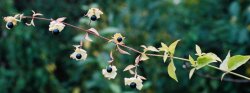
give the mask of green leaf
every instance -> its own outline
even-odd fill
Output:
[[[197,59],[197,65],[196,69],[199,69],[209,64],[209,63],[216,62],[216,61],[213,56],[208,54],[209,55],[206,54],[202,56],[199,56]]]
[[[234,56],[230,58],[229,57],[228,64],[228,70],[231,71],[236,69],[247,62],[250,58],[250,56],[247,56],[238,55]]]
[[[212,53],[208,53],[205,55],[209,55],[213,57],[213,59],[217,60],[218,61],[223,62],[221,60],[216,54]]]
[[[189,55],[189,60],[192,66],[195,66],[195,62],[193,58]]]
[[[172,54],[170,55],[174,55],[175,50],[176,46],[180,40],[176,40],[176,41],[172,43],[169,47],[169,52]]]
[[[201,49],[197,44],[196,47],[196,52],[198,56],[201,56],[202,54]]]
[[[192,68],[189,73],[189,78],[190,80],[195,70],[195,68]]]
[[[176,76],[176,72],[175,74],[176,69],[173,62],[173,59],[171,59],[171,61],[168,66],[168,72],[169,76],[178,82],[178,80]]]
[[[167,45],[162,42],[161,43],[161,47],[159,49],[158,47],[159,51],[163,51],[168,52],[169,49]]]
[[[220,65],[220,67],[219,68],[223,70],[228,71],[228,63],[230,56],[230,51],[229,51],[226,57]]]

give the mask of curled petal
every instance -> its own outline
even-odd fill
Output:
[[[89,36],[87,32],[84,36],[84,39],[91,42],[93,41]]]
[[[130,53],[128,53],[128,52],[121,49],[120,49],[118,45],[117,46],[118,51],[122,54],[125,54],[130,55]]]
[[[99,36],[99,34],[97,30],[93,28],[91,28],[86,31],[88,31],[95,34],[95,35]]]

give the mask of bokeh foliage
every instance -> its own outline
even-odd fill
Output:
[[[156,1],[148,0],[0,0],[0,16],[4,16],[13,15],[17,13],[23,13],[30,16],[32,10],[42,13],[48,18],[67,17],[66,22],[88,29],[90,27],[86,25],[89,20],[83,17],[89,7],[99,7],[104,13],[101,19],[91,24],[104,36],[109,37],[118,32],[123,34],[126,38],[125,42],[128,46],[132,46],[137,49],[142,50],[139,46],[143,44],[149,45],[160,46],[160,42],[169,43],[177,39],[181,39],[180,45],[176,49],[177,56],[188,58],[188,54],[194,55],[195,51],[195,44],[198,44],[206,52],[215,52],[219,57],[224,58],[229,50],[234,54],[250,54],[249,32],[250,28],[250,1],[246,0],[154,0]],[[10,31],[5,28],[5,24],[1,18],[0,45],[0,93],[71,93],[85,92],[92,93],[104,93],[111,92],[115,93],[126,92],[139,92],[124,86],[123,77],[130,77],[128,73],[121,72],[128,64],[132,64],[137,54],[131,52],[132,56],[122,55],[115,52],[115,65],[119,68],[117,79],[109,81],[102,76],[101,69],[106,67],[110,50],[114,50],[114,44],[109,44],[98,38],[93,37],[94,43],[85,42],[84,46],[89,55],[87,61],[83,62],[78,62],[69,58],[69,54],[73,52],[72,44],[78,44],[84,33],[68,27],[58,36],[53,36],[48,30],[49,22],[45,21],[35,20],[36,27],[27,27],[24,23],[30,21],[25,19]],[[155,57],[141,64],[138,71],[149,80],[144,81],[144,87],[141,92],[146,93],[184,92],[195,92],[199,93],[218,92],[236,93],[241,92],[250,92],[249,83],[242,83],[222,82],[218,80],[212,80],[194,75],[190,81],[188,78],[188,70],[182,68],[183,62],[175,61],[179,83],[177,83],[168,76],[167,71],[167,64],[163,63],[162,58]],[[205,68],[197,72],[208,74],[214,77],[219,77],[222,73],[209,68]],[[235,71],[244,75],[250,76],[250,65],[248,64]],[[226,77],[238,79],[237,77],[227,75]]]

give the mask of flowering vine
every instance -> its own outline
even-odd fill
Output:
[[[62,22],[67,18],[65,17],[57,18],[56,20],[39,17],[43,15],[43,14],[32,11],[34,15],[30,16],[25,16],[22,14],[17,14],[14,16],[8,16],[3,18],[6,23],[6,28],[10,30],[17,25],[17,22],[20,22],[22,18],[26,18],[31,19],[30,23],[26,23],[26,25],[31,26],[35,26],[34,20],[43,20],[50,21],[49,29],[54,35],[58,35],[64,28],[66,26],[72,27],[87,32],[83,36],[85,40],[90,41],[94,41],[89,37],[89,33],[95,36],[105,40],[112,43],[116,44],[116,49],[119,53],[124,54],[130,55],[131,54],[122,48],[130,50],[139,54],[135,59],[134,63],[127,66],[123,71],[127,71],[133,76],[129,78],[124,78],[125,85],[141,90],[143,87],[143,80],[146,80],[146,78],[138,74],[137,68],[141,62],[147,61],[152,57],[162,57],[164,63],[169,61],[168,66],[168,75],[173,79],[178,82],[178,79],[176,73],[176,68],[174,64],[174,60],[179,60],[186,61],[190,63],[192,68],[189,73],[190,80],[195,71],[207,66],[224,72],[221,77],[221,81],[225,75],[228,74],[234,75],[245,79],[250,81],[250,78],[233,72],[231,72],[246,63],[250,59],[250,55],[239,55],[231,56],[229,51],[224,60],[222,60],[215,54],[210,52],[205,54],[197,44],[196,47],[196,57],[194,58],[191,56],[187,59],[174,56],[176,47],[180,40],[176,40],[176,41],[168,45],[162,42],[161,47],[157,48],[153,46],[140,45],[143,49],[142,52],[131,47],[125,45],[124,40],[126,39],[119,33],[115,33],[113,37],[108,38],[101,36],[95,28],[90,28],[86,30],[82,28],[75,26],[65,22]],[[113,56],[113,52],[111,50],[110,55],[110,60],[108,61],[109,65],[106,68],[102,69],[102,73],[105,78],[109,79],[114,79],[118,75],[116,66],[113,63],[115,60]],[[73,53],[69,57],[76,60],[86,60],[88,54],[86,50],[82,49],[82,40],[79,45],[74,45],[75,49]],[[91,8],[85,16],[89,18],[91,24],[91,21],[95,21],[100,18],[103,13],[100,9],[96,8]],[[210,64],[215,62],[219,62],[221,66],[217,67]],[[156,52],[153,54],[147,53],[149,52]],[[164,54],[154,54],[157,53],[163,53]]]

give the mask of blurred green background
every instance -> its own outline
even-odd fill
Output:
[[[68,57],[74,50],[73,44],[78,44],[85,32],[80,32],[73,28],[67,27],[57,36],[52,35],[48,30],[49,22],[45,21],[35,20],[36,27],[27,27],[25,23],[31,21],[26,19],[21,22],[12,30],[5,29],[5,22],[1,18],[0,39],[0,93],[122,93],[135,93],[139,92],[144,93],[164,93],[169,92],[206,93],[226,92],[227,93],[250,93],[250,83],[237,83],[217,80],[201,77],[195,73],[191,80],[187,79],[189,70],[183,67],[183,62],[175,60],[177,71],[178,83],[169,77],[167,73],[167,63],[163,63],[162,58],[153,57],[149,60],[141,64],[139,68],[139,73],[147,78],[142,91],[133,90],[124,85],[124,77],[131,77],[129,73],[121,71],[129,64],[132,64],[137,54],[130,52],[132,56],[122,55],[117,52],[115,54],[115,64],[118,68],[118,74],[115,80],[108,80],[101,75],[101,70],[106,67],[109,59],[109,51],[115,49],[114,44],[109,44],[100,38],[90,37],[95,41],[91,43],[84,41],[84,47],[88,52],[89,56],[85,62],[78,62]],[[213,52],[223,59],[230,49],[233,55],[240,54],[250,54],[250,44],[249,40],[250,32],[250,0],[0,0],[0,15],[1,17],[23,13],[26,15],[32,15],[31,10],[42,13],[47,18],[67,17],[66,22],[88,29],[89,18],[83,17],[89,8],[94,7],[99,7],[105,14],[97,21],[90,25],[95,28],[105,37],[111,37],[115,33],[122,33],[126,38],[126,44],[142,51],[141,44],[159,46],[161,41],[168,44],[178,39],[182,39],[177,48],[176,56],[187,58],[189,54],[194,56],[195,52],[195,44],[198,44],[206,52]],[[196,72],[216,78],[220,78],[222,72],[209,68],[205,68]],[[250,77],[250,65],[249,63],[234,71],[240,74]],[[230,75],[225,75],[226,78],[240,79],[240,78]]]

